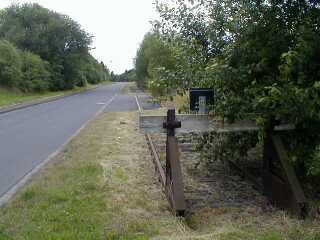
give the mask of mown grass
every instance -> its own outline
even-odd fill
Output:
[[[0,107],[2,107],[16,104],[28,101],[30,101],[42,98],[58,95],[63,93],[61,92],[51,92],[39,94],[26,94],[16,91],[9,90],[5,89],[0,89]]]
[[[199,210],[196,214],[190,215],[184,220],[173,217],[168,209],[168,204],[154,175],[154,171],[149,152],[143,134],[138,131],[138,118],[137,113],[106,113],[99,117],[75,139],[69,144],[65,151],[56,158],[34,178],[32,182],[20,192],[10,204],[0,210],[0,240],[74,240],[78,239],[93,240],[126,240],[165,239],[248,240],[320,240],[320,229],[319,220],[313,219],[299,220],[275,209],[266,211],[254,208],[207,208]]]
[[[74,155],[68,153],[75,150],[71,145],[68,149],[60,163],[52,165],[47,168],[36,178],[34,182],[24,189],[10,205],[0,211],[0,239],[70,239],[101,239],[104,232],[103,226],[106,219],[104,212],[106,208],[106,191],[101,183],[102,169],[97,162],[86,153],[80,150],[83,154],[83,158],[74,158]]]
[[[135,129],[136,117],[135,113],[131,113],[130,118],[119,119],[118,114],[105,114],[97,119],[74,140],[69,145],[66,150],[36,176],[31,183],[20,192],[10,204],[0,210],[0,240],[43,240],[110,239],[147,239],[158,234],[161,227],[170,229],[180,223],[167,211],[167,204],[154,180],[150,161],[143,158],[147,156],[144,139]]]
[[[72,93],[81,91],[95,87],[96,85],[88,85],[88,86],[81,88],[76,88],[72,90],[60,91],[51,92],[37,93],[23,93],[16,90],[13,90],[4,88],[0,88],[0,108],[30,101],[48,98],[53,97],[60,96],[64,94]],[[102,83],[104,84],[108,84],[111,82],[105,82],[107,83]]]

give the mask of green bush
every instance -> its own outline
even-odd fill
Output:
[[[67,16],[42,7],[37,4],[24,4],[20,5],[12,5],[6,9],[0,10],[0,39],[2,39],[0,49],[0,85],[17,87],[26,92],[32,91],[57,90],[71,89],[77,86],[84,86],[87,82],[95,84],[110,78],[109,72],[105,65],[96,61],[89,53],[92,36],[82,29],[81,25]],[[22,53],[23,57],[23,77],[20,71],[22,63],[17,49],[28,53]]]
[[[296,129],[290,136],[290,156],[296,168],[301,170],[301,175],[320,177],[320,156],[319,152],[320,140],[320,45],[320,1],[240,1],[234,0],[208,1],[194,0],[188,5],[183,1],[176,1],[176,4],[168,4],[169,1],[158,1],[157,8],[162,18],[155,23],[156,31],[160,33],[160,38],[176,46],[180,44],[184,48],[175,48],[175,67],[159,73],[159,78],[153,78],[156,86],[162,84],[162,80],[166,79],[167,85],[181,88],[186,90],[191,87],[209,87],[215,89],[215,114],[230,121],[241,120],[252,114],[256,116],[255,120],[261,125],[267,126],[275,120],[296,125]],[[143,73],[151,73],[146,66],[150,61],[141,62]],[[148,61],[146,52],[141,48],[137,55]],[[149,45],[147,49],[155,49],[158,44],[149,40]],[[237,143],[237,139],[231,138],[230,146]],[[157,54],[152,57],[157,59]]]
[[[49,71],[49,63],[42,60],[39,56],[32,53],[25,51],[27,52],[22,52],[22,69],[23,77],[18,86],[22,91],[27,92],[41,92],[49,90],[51,75]]]
[[[13,87],[17,86],[17,85],[20,80],[22,75],[21,70],[22,61],[18,50],[11,44],[7,41],[3,40],[0,40],[0,84],[6,86]]]
[[[174,48],[161,38],[159,34],[155,32],[151,32],[146,34],[136,54],[135,63],[135,75],[134,77],[139,87],[143,88],[147,87],[152,89],[155,91],[159,90],[158,95],[162,95],[167,92],[168,89],[171,89],[177,85],[173,78],[173,76],[164,74],[171,70],[175,69],[176,60],[174,54]]]
[[[108,80],[108,72],[106,68],[103,63],[100,63],[90,55],[88,55],[84,64],[84,68],[83,71],[84,73],[88,83],[92,84],[96,84],[102,81],[104,81]]]

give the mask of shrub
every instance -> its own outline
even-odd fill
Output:
[[[8,41],[0,40],[0,84],[3,85],[11,87],[15,87],[18,83],[21,78],[22,75],[21,70],[21,58],[19,53],[17,49],[10,43]]]
[[[49,70],[49,63],[42,60],[39,56],[29,52],[25,51],[26,52],[22,52],[22,72],[23,74],[22,81],[20,81],[19,88],[20,89],[25,92],[42,92],[48,90],[49,90],[50,82],[50,78],[51,76]]]

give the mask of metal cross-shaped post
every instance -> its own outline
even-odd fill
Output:
[[[179,216],[183,216],[185,212],[186,206],[184,194],[184,188],[182,176],[181,166],[180,164],[178,142],[175,136],[175,129],[181,127],[181,122],[176,120],[175,109],[170,109],[167,113],[167,122],[163,122],[163,127],[167,129],[166,155],[166,192],[170,203],[175,214]]]

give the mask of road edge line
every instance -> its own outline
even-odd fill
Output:
[[[55,151],[52,153],[44,160],[39,164],[32,169],[21,178],[6,192],[0,197],[0,208],[3,208],[18,192],[21,189],[31,180],[33,176],[46,166],[50,161],[63,151],[66,147],[75,137],[79,135],[82,130],[86,128],[89,124],[101,114],[102,114],[105,109],[109,106],[118,95],[119,94],[115,94],[96,114],[86,122],[73,134]]]
[[[137,95],[135,95],[136,105],[137,103],[138,109],[141,115],[143,112],[143,110],[140,105],[139,102]]]

